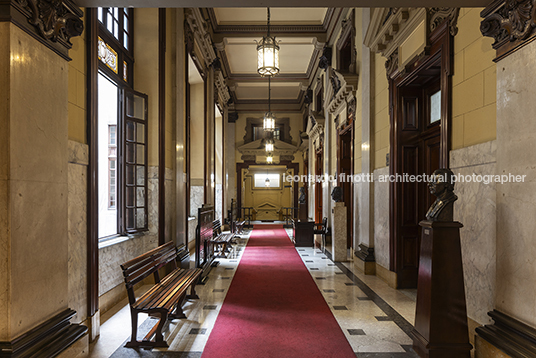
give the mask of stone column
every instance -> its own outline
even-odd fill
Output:
[[[206,100],[205,105],[205,120],[206,118],[205,127],[205,203],[214,205],[215,203],[214,193],[215,185],[215,174],[214,170],[215,164],[215,143],[214,139],[215,129],[215,90],[214,81],[215,71],[214,66],[210,65],[207,69],[207,77],[205,81]]]
[[[69,295],[68,270],[69,253],[68,245],[68,65],[66,54],[57,51],[53,45],[45,46],[46,38],[39,41],[28,33],[33,29],[22,29],[9,21],[13,7],[0,9],[0,18],[9,20],[0,24],[0,144],[0,348],[4,353],[21,348],[17,354],[37,354],[31,350],[38,344],[46,344],[63,350],[87,331],[85,326],[69,325],[79,333],[68,344],[63,341],[65,334],[59,333],[59,342],[51,343],[51,335],[59,332],[55,328],[47,332],[43,325],[48,323],[67,324],[74,313],[68,306]],[[29,342],[31,346],[19,347],[13,341],[35,327],[42,335]],[[86,348],[88,343],[87,336],[84,342]]]
[[[332,260],[335,262],[340,262],[347,261],[347,210],[345,206],[344,202],[336,202],[332,210],[333,217],[332,218]]]
[[[357,222],[354,239],[355,254],[357,258],[355,262],[358,267],[366,274],[375,274],[374,239],[374,183],[371,181],[356,183],[357,205]],[[361,145],[362,157],[362,172],[366,178],[372,174],[374,169],[373,145],[374,135],[374,120],[372,116],[372,100],[374,88],[374,58],[371,54],[370,50],[366,45],[362,44],[361,49],[361,68],[360,73],[362,84],[362,89],[361,93],[362,99],[361,103],[362,123],[362,141]],[[362,33],[365,34],[369,27],[371,11],[368,7],[362,10]]]
[[[176,198],[186,198],[186,186],[185,157],[186,153],[185,148],[185,131],[186,109],[186,93],[184,84],[187,82],[187,75],[184,70],[186,57],[184,38],[184,9],[176,9],[175,14],[176,18],[175,27],[177,43],[176,50],[176,64],[177,68],[176,73],[176,106],[175,129],[176,133],[175,158],[175,172]],[[176,244],[188,244],[188,239],[186,236],[189,214],[186,210],[186,204],[185,200],[175,200],[176,210],[176,231],[175,240]]]

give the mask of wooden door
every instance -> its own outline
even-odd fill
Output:
[[[338,185],[342,187],[344,202],[347,209],[347,248],[352,248],[353,228],[353,185],[349,179],[353,173],[353,123],[342,131],[339,136],[338,155],[338,168],[337,172],[338,176],[337,180]],[[341,175],[347,180],[340,181]]]
[[[400,175],[394,186],[396,199],[394,203],[397,214],[395,219],[396,241],[396,252],[395,262],[399,288],[409,288],[417,286],[417,281],[419,262],[421,228],[418,223],[424,219],[427,210],[434,199],[428,191],[426,180],[410,180],[412,175],[423,178],[422,174],[429,175],[439,168],[440,150],[440,124],[430,124],[428,119],[427,90],[421,86],[408,86],[400,88],[398,102],[398,148],[396,162],[396,173]]]
[[[323,170],[323,153],[321,149],[316,152],[315,169],[315,223],[321,223],[323,218],[322,203],[323,198],[322,191],[322,184],[320,180]]]

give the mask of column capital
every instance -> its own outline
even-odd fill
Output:
[[[84,27],[82,18],[83,12],[75,3],[70,0],[0,0],[0,21],[8,21],[13,23],[28,33],[36,39],[65,59],[70,60],[68,56],[68,51],[72,46],[70,38],[82,35]]]
[[[481,33],[485,36],[496,39],[492,46],[496,51],[497,56],[494,61],[496,62],[509,55],[521,47],[536,39],[536,0],[495,0],[481,12],[481,17],[484,18],[480,27]]]

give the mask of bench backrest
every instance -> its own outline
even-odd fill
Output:
[[[196,267],[200,268],[204,268],[204,266],[212,260],[213,252],[212,247],[210,247],[213,236],[214,207],[210,205],[203,205],[203,207],[198,209],[198,222],[196,234]]]
[[[173,242],[169,242],[146,253],[124,263],[120,265],[123,271],[123,274],[129,297],[131,303],[135,302],[133,287],[151,274],[153,274],[156,282],[160,282],[158,270],[169,263],[173,263],[175,269],[177,267],[176,260],[177,250]]]
[[[213,221],[213,237],[216,237],[221,234],[222,230],[221,229],[221,223],[219,219]]]

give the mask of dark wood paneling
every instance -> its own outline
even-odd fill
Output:
[[[85,326],[70,323],[70,320],[77,312],[71,309],[67,309],[36,327],[18,337],[10,342],[0,342],[0,357],[12,358],[21,357],[55,357],[87,333],[87,327]]]
[[[165,186],[165,154],[166,150],[165,135],[166,131],[165,126],[165,111],[166,103],[165,99],[166,93],[166,73],[165,69],[166,61],[165,57],[166,49],[166,9],[161,8],[159,11],[159,49],[158,60],[159,64],[158,73],[158,112],[159,130],[158,135],[159,139],[158,143],[159,161],[159,178],[158,185],[159,193],[158,216],[158,221],[159,225],[158,230],[158,238],[159,246],[165,244],[165,203],[166,199]]]
[[[98,181],[97,173],[98,163],[98,125],[97,121],[98,107],[97,87],[98,79],[98,68],[97,43],[98,39],[97,30],[97,9],[93,8],[86,11],[87,41],[86,40],[87,62],[87,116],[89,155],[88,178],[87,182],[88,186],[88,195],[87,199],[88,207],[87,222],[87,263],[88,277],[87,281],[88,289],[88,309],[87,316],[92,317],[98,310],[98,300],[99,296],[98,279]]]

